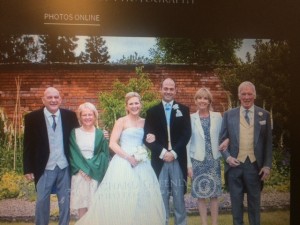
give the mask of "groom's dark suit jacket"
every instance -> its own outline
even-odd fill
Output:
[[[158,178],[164,162],[159,157],[163,148],[168,149],[168,140],[167,123],[163,104],[162,102],[157,105],[149,109],[147,112],[144,129],[145,133],[144,140],[145,145],[151,150],[151,163],[154,170]],[[186,106],[174,101],[172,111],[171,110],[170,125],[171,141],[173,150],[177,153],[178,157],[177,159],[180,165],[185,180],[186,182],[187,176],[187,159],[186,146],[190,138],[191,134],[191,126],[189,108]],[[155,134],[156,141],[150,144],[145,141],[145,136],[149,133]],[[177,111],[174,105],[178,107]]]
[[[33,173],[35,178],[35,185],[43,173],[47,164],[50,152],[49,146],[49,142],[48,138],[47,129],[43,108],[25,115],[24,147],[23,158],[24,174]],[[72,129],[79,126],[79,124],[75,113],[72,111],[64,109],[60,109],[62,124],[63,135],[64,149],[64,153],[69,161],[69,139],[70,133]]]

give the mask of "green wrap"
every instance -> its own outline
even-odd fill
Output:
[[[109,162],[109,152],[108,143],[104,136],[102,131],[100,129],[96,128],[95,132],[94,155],[91,159],[86,159],[82,154],[77,144],[76,140],[75,129],[71,130],[70,141],[70,160],[71,174],[74,175],[81,170],[96,181],[101,182],[104,176],[108,166]]]

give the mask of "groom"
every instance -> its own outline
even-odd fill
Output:
[[[191,128],[189,108],[173,100],[176,94],[176,87],[175,83],[172,79],[168,78],[162,82],[161,88],[162,102],[148,110],[147,112],[144,129],[145,131],[144,143],[151,151],[151,163],[160,183],[161,192],[166,211],[166,224],[169,224],[169,200],[171,195],[173,196],[175,223],[177,225],[187,225],[184,197],[186,190],[187,168],[187,162],[186,147],[191,135]],[[145,138],[148,133],[154,134],[156,139],[153,143],[146,143]]]

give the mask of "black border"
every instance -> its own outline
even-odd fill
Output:
[[[43,34],[47,33],[66,34],[112,36],[161,37],[188,37],[211,38],[255,38],[286,39],[290,41],[292,48],[292,63],[291,67],[293,88],[291,99],[287,99],[291,105],[294,118],[290,118],[293,138],[291,186],[291,203],[290,207],[291,217],[290,224],[299,224],[294,217],[297,213],[298,204],[299,180],[296,176],[298,169],[300,150],[298,146],[299,134],[299,97],[300,56],[299,52],[300,28],[300,2],[296,0],[208,0],[194,0],[195,4],[163,4],[154,2],[163,2],[163,0],[84,0],[1,0],[0,5],[0,34]],[[49,12],[98,13],[102,16],[101,28],[60,26],[61,27],[45,27],[41,19],[45,11]]]

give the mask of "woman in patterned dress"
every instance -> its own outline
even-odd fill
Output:
[[[201,88],[195,93],[194,100],[198,109],[196,113],[191,114],[192,136],[187,146],[188,160],[188,175],[192,180],[192,185],[191,196],[198,199],[198,209],[200,214],[202,225],[207,225],[207,210],[206,199],[210,199],[210,208],[212,225],[218,225],[218,198],[222,193],[220,155],[219,148],[226,148],[228,144],[228,140],[225,140],[220,147],[219,144],[219,133],[221,128],[222,118],[221,113],[212,111],[212,96],[209,90],[205,88]]]

